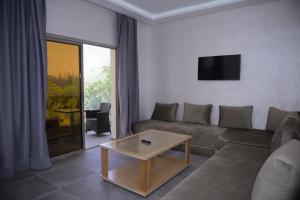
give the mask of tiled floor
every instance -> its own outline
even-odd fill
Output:
[[[102,143],[104,143],[110,141],[110,133],[105,133],[99,134],[97,135],[95,131],[88,131],[85,135],[85,149],[87,149],[95,147]]]
[[[161,187],[146,198],[144,198],[112,184],[103,181],[99,178],[101,169],[100,170],[99,147],[87,150],[83,152],[64,159],[53,161],[53,167],[47,170],[39,171],[34,171],[18,172],[16,177],[8,179],[4,179],[0,180],[0,200],[29,200],[33,199],[46,200],[119,200],[159,199],[180,182],[200,165],[208,159],[204,157],[193,155],[191,156],[192,164],[191,166]],[[129,158],[110,152],[109,153],[109,167],[113,168],[121,164],[130,160]],[[178,152],[172,151],[171,154],[179,154]]]

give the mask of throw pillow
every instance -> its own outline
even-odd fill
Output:
[[[234,128],[251,129],[252,127],[252,118],[253,106],[244,106],[240,107],[224,106],[220,105],[219,108],[219,124],[217,124],[221,127],[230,128]]]
[[[206,125],[210,125],[210,120],[211,116],[212,106],[211,104],[205,105],[198,105],[186,103],[184,103],[184,109],[183,122],[192,123],[194,123]]]
[[[155,106],[151,119],[156,120],[160,120],[170,122],[175,121],[176,117],[177,107],[178,109],[178,103],[168,104],[156,103]]]
[[[300,139],[300,120],[299,116],[295,113],[291,113],[287,115],[281,123],[280,126],[274,134],[272,138],[271,145],[271,151],[274,151],[281,146],[286,143],[290,140],[294,138],[296,139]]]
[[[270,107],[268,113],[266,128],[267,131],[270,131],[275,132],[279,128],[281,123],[283,120],[289,113],[288,111],[281,110],[274,107]]]

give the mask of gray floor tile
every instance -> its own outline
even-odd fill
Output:
[[[101,170],[101,162],[99,158],[98,157],[96,158],[87,160],[84,162],[82,162],[78,163],[78,165],[86,168],[98,174],[100,174]]]
[[[105,200],[112,199],[115,195],[112,194],[122,189],[112,184],[102,181],[99,176],[96,176],[92,175],[90,176],[85,178],[71,185],[64,188],[62,189],[65,191],[81,199],[88,200],[101,199]]]
[[[145,198],[143,199],[152,200],[160,200],[161,198],[161,197],[154,193],[151,194]],[[141,199],[142,199],[142,198],[141,197]]]
[[[51,171],[38,175],[41,178],[49,182],[58,187],[63,187],[68,185],[80,179],[88,176],[92,174],[95,174],[93,175],[97,176],[97,174],[86,168],[80,166],[74,165],[72,166],[67,166]]]
[[[113,200],[123,199],[130,200],[137,200],[144,199],[143,197],[137,194],[131,192],[121,188],[117,190],[110,195],[110,199]]]
[[[1,199],[6,200],[31,200],[45,193],[55,190],[56,188],[52,185],[41,179],[37,177],[33,177],[23,180],[19,181],[13,184],[7,186],[0,189],[0,195]]]
[[[65,168],[67,166],[71,166],[76,165],[77,162],[83,159],[80,153],[79,154],[75,154],[68,157],[56,160],[51,162],[52,163],[52,167],[50,169],[42,170],[34,170],[30,171],[35,175],[38,175],[51,172],[61,168]]]
[[[97,146],[102,143],[109,142],[110,140],[110,133],[106,133],[98,134],[94,131],[87,131],[87,133],[85,135],[85,148],[87,149]]]
[[[154,193],[149,194],[147,197],[144,197],[135,193],[129,191],[121,188],[120,189],[115,191],[110,197],[113,200],[120,200],[124,199],[129,200],[159,200],[161,197]]]
[[[22,180],[26,178],[32,177],[34,175],[31,171],[27,170],[28,171],[22,171],[16,172],[15,176],[10,178],[6,178],[0,179],[0,188],[16,182]]]
[[[177,185],[182,181],[178,178],[173,178],[166,183],[160,187],[155,191],[152,193],[154,194],[161,197],[163,196]]]
[[[42,196],[42,197],[37,198],[36,200],[77,200],[79,199],[61,190],[56,190],[56,191],[48,193],[47,194]]]
[[[100,174],[101,170],[101,166],[100,153],[99,148],[95,148],[98,150],[90,152],[80,159],[77,159],[79,160],[73,163],[86,168],[87,168],[99,174]],[[132,158],[127,157],[110,151],[109,153],[108,160],[108,165],[109,169],[112,169],[117,167],[123,164],[128,161],[132,160]]]

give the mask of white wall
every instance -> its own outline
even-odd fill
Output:
[[[140,93],[139,91],[140,105],[139,104],[140,111],[140,115],[143,118],[148,115],[149,107],[156,101],[159,96],[157,93],[159,91],[156,87],[155,83],[156,83],[153,79],[156,77],[160,70],[159,66],[154,64],[155,60],[153,60],[152,43],[152,35],[151,31],[152,27],[143,23],[138,22],[137,26],[138,34],[137,33],[138,41],[138,49],[139,83],[139,87]]]
[[[203,104],[210,103],[214,105],[212,121],[216,125],[218,121],[218,105],[254,105],[253,124],[255,128],[265,128],[268,107],[272,105],[287,110],[300,110],[300,4],[298,0],[280,0],[221,12],[150,26],[139,23],[139,45],[140,103],[140,119],[150,118],[155,101],[169,103],[176,102],[180,103],[178,119],[182,119],[183,107],[184,102]],[[197,81],[197,58],[202,56],[225,55],[228,54],[242,54],[241,73],[241,81]]]
[[[47,33],[49,33],[81,39],[108,45],[116,46],[117,42],[117,32],[116,17],[116,13],[112,11],[89,2],[85,0],[46,0],[47,12],[47,25],[46,29]]]

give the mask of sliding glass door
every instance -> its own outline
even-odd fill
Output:
[[[46,114],[46,130],[50,156],[54,156],[66,153],[83,148],[82,133],[81,85],[81,55],[81,46],[79,45],[65,43],[53,41],[47,41],[48,76],[47,91]]]
[[[84,76],[83,80],[84,90],[84,110],[99,110],[100,104],[103,103],[108,103],[111,105],[111,109],[109,113],[109,124],[106,123],[106,124],[93,118],[85,116],[86,129],[85,130],[85,148],[87,149],[95,147],[102,143],[110,141],[111,136],[116,132],[115,126],[116,120],[115,112],[116,108],[115,103],[116,99],[115,90],[115,49],[88,44],[83,44],[83,72]],[[110,126],[111,128],[111,132],[105,132],[101,132],[97,131],[97,127]]]

